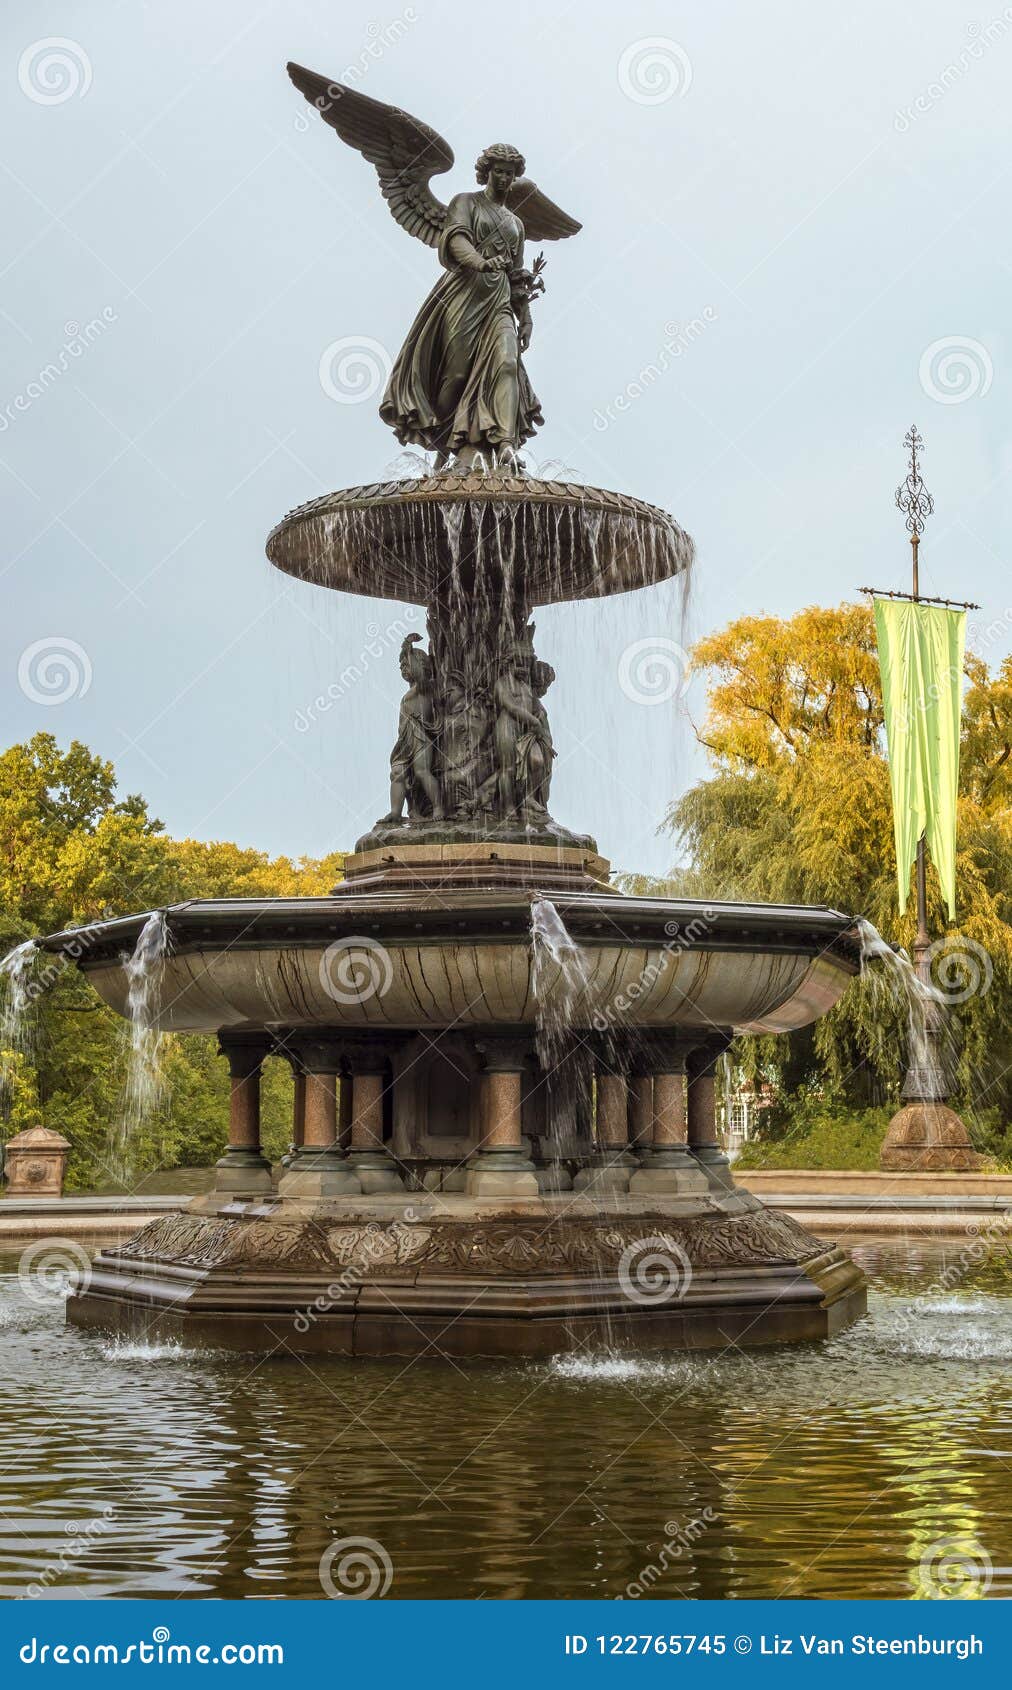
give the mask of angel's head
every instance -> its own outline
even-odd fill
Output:
[[[505,198],[515,180],[524,174],[526,162],[522,154],[514,147],[505,143],[497,143],[485,148],[476,162],[476,179],[481,186],[490,185],[498,197]]]

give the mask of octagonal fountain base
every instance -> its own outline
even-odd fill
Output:
[[[451,1197],[344,1201],[321,1205],[232,1205],[214,1214],[161,1217],[125,1245],[100,1253],[86,1289],[67,1302],[72,1323],[130,1336],[262,1353],[451,1358],[540,1357],[589,1348],[708,1350],[826,1338],[866,1312],[865,1277],[846,1254],[740,1191],[694,1200],[561,1198],[495,1205]]]
[[[108,1004],[129,1017],[137,971],[153,931],[161,935],[150,996],[162,1031],[215,1034],[232,1072],[228,1150],[217,1168],[215,1192],[97,1257],[88,1283],[67,1305],[77,1325],[263,1352],[327,1351],[354,1355],[539,1356],[584,1346],[697,1349],[825,1338],[865,1310],[865,1279],[847,1255],[737,1188],[715,1130],[715,1068],[735,1029],[771,1033],[805,1025],[832,1006],[861,964],[853,922],[836,910],[627,898],[613,891],[593,845],[551,848],[485,839],[379,848],[346,859],[347,879],[331,898],[199,901],[50,936],[43,947],[74,961]],[[294,1078],[293,1137],[276,1185],[260,1144],[260,1072],[269,1056],[289,1062]]]

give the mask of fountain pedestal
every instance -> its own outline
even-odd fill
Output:
[[[389,811],[345,862],[345,878],[329,898],[194,901],[164,912],[156,1009],[162,1030],[216,1034],[232,1068],[231,1134],[214,1193],[186,1215],[165,1217],[96,1261],[88,1289],[67,1304],[71,1321],[221,1345],[362,1354],[543,1355],[596,1340],[684,1348],[822,1338],[864,1311],[864,1278],[848,1256],[734,1186],[714,1126],[714,1064],[735,1029],[766,1034],[806,1025],[834,1004],[860,963],[854,923],[835,910],[633,899],[615,892],[593,841],[554,822],[546,802],[554,752],[542,699],[555,675],[533,652],[532,606],[649,586],[686,569],[692,542],[664,513],[614,494],[495,471],[350,490],[294,512],[271,536],[268,553],[280,569],[323,585],[426,604],[429,652],[407,633],[399,657],[406,687],[391,761]],[[131,984],[122,959],[144,927],[142,916],[53,937],[45,945],[74,959],[110,1005],[129,1014]],[[258,1075],[268,1052],[290,1063],[296,1082],[291,1143],[275,1192],[260,1148]]]

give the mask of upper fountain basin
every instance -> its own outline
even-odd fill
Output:
[[[693,560],[693,541],[665,512],[628,496],[580,485],[494,471],[486,473],[445,473],[343,490],[308,503],[289,513],[268,536],[267,556],[279,569],[319,585],[397,601],[425,603],[483,590],[494,599],[505,596],[526,607],[603,596],[652,585],[685,571]]]
[[[193,901],[167,910],[169,953],[163,964],[155,1022],[162,1030],[210,1033],[223,1028],[318,1026],[382,1029],[535,1024],[530,893],[466,892],[443,895],[375,892],[340,898]],[[831,1008],[860,967],[859,943],[853,919],[832,909],[639,899],[604,892],[554,897],[558,913],[583,955],[589,981],[586,1011],[575,1025],[732,1028],[751,1033],[784,1032],[806,1025]],[[147,917],[136,915],[51,935],[42,945],[75,961],[111,1008],[128,1015],[128,979],[125,966]]]

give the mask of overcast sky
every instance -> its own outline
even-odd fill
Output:
[[[384,811],[399,692],[396,641],[326,713],[307,723],[307,709],[398,615],[396,606],[319,591],[274,573],[263,556],[266,534],[286,509],[329,490],[384,477],[399,448],[377,417],[375,384],[436,275],[436,256],[393,224],[371,168],[317,120],[284,76],[288,57],[411,111],[444,133],[459,161],[436,191],[468,189],[481,146],[506,139],[526,152],[529,174],[585,227],[576,239],[552,245],[528,366],[547,418],[533,456],[670,509],[698,542],[691,632],[714,630],[736,615],[837,603],[866,583],[907,585],[909,550],[892,494],[903,473],[902,434],[915,419],[928,442],[923,471],[938,507],[923,550],[922,590],[983,601],[977,645],[995,663],[1011,646],[1009,352],[1012,11],[971,4],[634,3],[324,4],[324,0],[11,3],[3,21],[0,477],[4,494],[2,647],[4,744],[43,729],[106,754],[173,832],[299,854],[347,847]],[[663,872],[673,851],[656,830],[672,794],[705,772],[684,708],[699,718],[702,698],[645,701],[634,653],[682,642],[674,593],[664,589],[538,612],[538,647],[559,673],[547,700],[559,754],[551,808],[564,824],[593,833],[616,867]],[[364,351],[345,365],[335,342]]]

